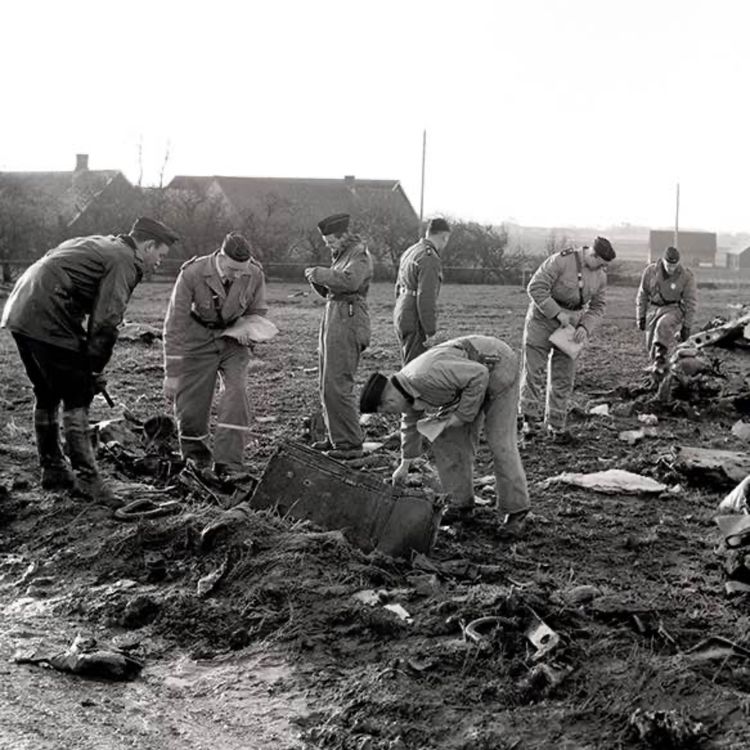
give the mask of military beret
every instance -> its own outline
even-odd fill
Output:
[[[251,251],[249,242],[240,232],[228,232],[223,241],[220,251],[225,255],[235,261],[240,262],[245,262],[251,260]]]
[[[334,234],[345,233],[348,229],[351,215],[343,213],[332,215],[324,219],[317,224],[318,229],[323,236]]]
[[[429,221],[427,227],[427,234],[434,234],[444,232],[451,232],[450,227],[447,221],[443,218],[434,218]]]
[[[670,246],[665,249],[664,256],[664,260],[671,263],[677,263],[680,259],[680,255],[679,251],[676,247]]]
[[[380,372],[374,372],[370,377],[362,389],[360,397],[360,413],[375,413],[380,405],[383,392],[389,379]]]
[[[594,243],[593,250],[596,255],[604,260],[609,262],[615,259],[616,255],[611,243],[605,237],[597,237]]]
[[[179,235],[166,225],[159,221],[146,217],[138,217],[131,227],[130,234],[138,233],[148,239],[152,239],[167,245],[171,245],[179,240]]]

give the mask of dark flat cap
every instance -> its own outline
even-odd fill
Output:
[[[450,232],[450,226],[447,221],[443,218],[434,218],[429,221],[427,227],[427,234],[434,234],[444,232]]]
[[[679,251],[676,247],[670,246],[665,249],[664,255],[664,259],[668,262],[672,263],[676,263],[680,261],[680,255]]]
[[[221,252],[228,257],[238,262],[245,262],[251,259],[251,249],[248,241],[240,232],[229,232],[224,239],[221,248]]]
[[[615,252],[609,240],[603,237],[596,237],[593,248],[595,254],[599,257],[608,262],[614,260],[616,256]]]
[[[380,405],[383,392],[389,379],[380,372],[374,372],[370,377],[362,389],[360,397],[360,412],[364,414],[367,413],[375,413]]]
[[[334,234],[345,233],[348,229],[351,215],[343,213],[332,215],[324,219],[317,224],[318,229],[323,236]]]
[[[179,235],[173,230],[163,223],[159,221],[146,217],[138,217],[132,225],[130,232],[131,235],[137,232],[148,239],[152,239],[167,245],[171,245],[180,239]]]

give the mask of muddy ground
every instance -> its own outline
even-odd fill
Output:
[[[0,748],[238,748],[457,749],[673,747],[742,748],[750,743],[750,667],[743,659],[692,659],[687,650],[713,634],[748,646],[748,596],[728,597],[713,516],[725,487],[689,483],[670,467],[675,445],[742,449],[729,430],[740,415],[727,403],[718,408],[694,400],[666,410],[606,394],[618,385],[638,383],[646,359],[633,320],[634,289],[612,288],[608,316],[580,364],[572,426],[576,441],[571,447],[536,441],[521,448],[532,491],[533,514],[527,539],[513,545],[496,539],[493,511],[483,508],[469,524],[441,529],[432,557],[436,570],[359,551],[339,535],[260,512],[209,549],[201,547],[200,530],[222,510],[193,493],[179,515],[137,523],[118,523],[103,510],[38,488],[31,424],[32,395],[7,333],[0,334],[0,608]],[[322,306],[300,285],[270,284],[271,316],[283,332],[274,343],[257,347],[248,386],[257,416],[247,460],[259,474],[279,439],[300,437],[303,418],[316,403],[315,332]],[[518,288],[449,286],[442,291],[441,320],[451,335],[479,332],[499,336],[519,348],[527,296]],[[130,683],[88,679],[11,661],[17,650],[62,651],[78,632],[127,651],[146,664],[140,676]],[[140,420],[163,410],[161,354],[159,343],[119,343],[109,370],[111,393]],[[644,498],[537,484],[565,470],[590,471],[608,468],[630,469],[680,487],[675,492]],[[372,290],[373,341],[361,364],[361,382],[371,370],[396,367],[396,350],[390,322],[391,286],[383,283]],[[137,290],[127,319],[159,326],[170,286],[146,283]],[[558,647],[537,662],[524,632],[533,611],[561,637]],[[618,440],[618,431],[638,426],[637,413],[658,411],[658,434],[632,447]],[[361,589],[385,589],[384,601],[402,604],[414,620],[408,624],[381,606],[370,607],[351,598]],[[735,294],[704,290],[698,322],[729,313]],[[130,499],[145,491],[109,455],[101,463]],[[500,618],[479,644],[465,637],[461,627],[487,614]],[[636,407],[629,416],[590,417],[586,406],[601,400]],[[197,581],[226,563],[226,574],[207,595],[198,596]],[[719,353],[736,380],[747,370],[745,354]],[[482,448],[477,477],[489,473],[488,453]],[[95,416],[110,417],[112,412],[97,398]],[[375,438],[394,425],[379,425]],[[140,481],[165,486],[148,475]]]

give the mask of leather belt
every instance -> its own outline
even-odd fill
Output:
[[[191,310],[190,315],[192,319],[203,327],[212,330],[223,330],[229,326],[230,324],[223,322],[212,322],[205,321],[199,317],[195,311]]]
[[[676,301],[674,302],[663,302],[661,303],[652,301],[650,304],[656,307],[673,306],[679,306],[680,303]]]
[[[417,296],[417,291],[415,290],[404,287],[399,287],[399,296],[403,295],[406,296]]]

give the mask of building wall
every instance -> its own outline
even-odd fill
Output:
[[[717,237],[716,233],[694,231],[680,231],[678,235],[677,246],[680,251],[683,263],[688,266],[715,265],[717,250]],[[665,248],[674,244],[674,232],[670,230],[650,230],[649,235],[649,258],[652,263],[662,257]]]

